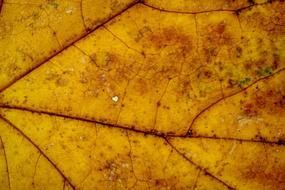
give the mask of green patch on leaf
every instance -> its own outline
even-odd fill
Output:
[[[55,0],[48,0],[48,5],[54,8],[55,9],[57,9],[59,6],[58,2]]]
[[[261,77],[267,76],[272,74],[273,72],[273,71],[272,67],[268,66],[263,68],[262,68],[258,70],[257,71],[258,76]]]
[[[248,84],[251,80],[249,77],[244,77],[246,78],[243,78],[237,81],[238,85],[241,87],[242,87]]]

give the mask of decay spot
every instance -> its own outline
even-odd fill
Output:
[[[209,69],[207,68],[203,68],[205,69],[201,69],[197,76],[197,78],[198,78],[202,81],[211,81],[212,75],[213,77],[213,72]]]
[[[168,46],[178,46],[180,49],[189,50],[191,46],[191,41],[189,36],[181,32],[181,30],[174,28],[163,28],[161,32],[157,33],[154,33],[148,37],[150,38],[148,39],[155,48],[159,49],[164,48]]]
[[[242,171],[242,176],[248,180],[252,180],[260,184],[266,185],[267,186],[271,186],[270,189],[279,189],[282,179],[285,179],[285,175],[284,170],[285,170],[284,166],[276,164],[269,166],[267,165],[265,160],[263,160],[260,157],[258,162],[254,162],[243,170]]]
[[[206,63],[208,63],[212,62],[213,58],[217,56],[222,46],[232,46],[233,40],[232,41],[233,35],[229,29],[227,29],[231,27],[228,27],[226,21],[222,21],[214,24],[210,24],[206,26],[201,29],[205,32],[202,36],[203,45],[202,49],[204,56],[205,54]]]
[[[206,39],[211,43],[219,45],[230,44],[231,42],[231,35],[227,30],[227,25],[225,21],[223,21],[215,25],[210,25],[206,28],[206,31],[208,31]]]
[[[284,87],[276,88],[272,88],[271,86],[264,89],[256,89],[255,93],[251,94],[249,100],[245,101],[243,104],[243,112],[245,115],[250,117],[255,116],[262,113],[263,112],[273,115],[285,114],[285,89]]]
[[[241,57],[242,53],[242,48],[240,47],[236,47],[236,57],[239,58]]]
[[[221,22],[217,25],[216,26],[214,29],[218,34],[220,34],[224,33],[225,29],[225,22]]]
[[[61,86],[62,87],[67,85],[68,83],[68,81],[66,79],[60,78],[56,81],[57,86]]]

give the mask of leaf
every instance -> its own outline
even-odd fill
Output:
[[[21,1],[3,2],[0,14],[0,48],[2,53],[0,57],[0,182],[2,189],[283,189],[285,182],[285,130],[283,125],[285,116],[285,46],[284,13],[285,3],[281,1],[203,1],[155,1],[151,0],[139,1],[88,0],[76,1],[34,1],[27,3]]]

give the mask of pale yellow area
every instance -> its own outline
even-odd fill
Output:
[[[1,175],[1,189],[5,190],[12,189],[62,189],[64,181],[63,177],[62,177],[48,160],[26,139],[22,135],[1,119],[0,124],[0,129],[1,137],[5,150],[5,155],[1,154],[1,166],[7,167],[5,160],[7,158],[8,167],[8,171],[5,167],[5,175]],[[2,183],[2,179],[4,180],[9,179],[8,184]],[[5,156],[5,158],[2,157]]]

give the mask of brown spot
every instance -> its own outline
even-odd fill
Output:
[[[90,58],[93,63],[96,63],[97,59],[97,55],[98,54],[94,53],[90,55]]]
[[[154,183],[157,189],[158,187],[162,188],[164,188],[162,187],[169,189],[176,189],[175,187],[175,183],[176,185],[178,181],[177,177],[173,176],[166,178],[156,179],[155,178]]]
[[[272,69],[275,70],[279,67],[280,60],[280,56],[277,54],[273,54],[273,58]]]
[[[203,48],[203,49],[206,59],[206,63],[210,63],[212,59],[216,56],[217,56],[218,52],[216,47],[207,47],[209,46]]]
[[[270,65],[265,58],[260,58],[262,59],[259,59],[255,61],[246,61],[244,65],[244,68],[250,72],[253,74],[251,75],[258,75],[258,71],[267,67],[269,67],[273,68],[274,67]],[[271,63],[273,65],[274,63],[275,62]],[[263,56],[261,57],[265,57],[267,56]]]
[[[266,159],[261,157],[257,158],[258,161],[254,161],[243,170],[242,171],[242,175],[245,179],[249,180],[254,181],[265,186],[269,186],[271,190],[272,189],[280,189],[282,185],[282,179],[284,183],[285,175],[285,165],[280,164],[275,162],[274,163],[273,165],[268,165]]]
[[[207,79],[211,78],[212,74],[212,71],[208,70],[205,70],[198,73],[198,78],[201,79]]]
[[[229,79],[228,82],[227,88],[232,88],[237,85],[237,81],[232,79]]]
[[[139,91],[139,94],[143,95],[149,92],[150,90],[150,86],[147,80],[148,79],[138,78],[136,82],[135,81],[134,85],[135,83],[134,88],[138,93]]]
[[[214,27],[214,29],[217,33],[221,34],[225,32],[225,26],[226,28],[225,23],[226,22],[220,22],[219,24]]]
[[[204,82],[210,82],[215,80],[216,78],[213,72],[214,71],[209,70],[211,69],[206,67],[201,67],[198,72],[197,75],[197,79],[198,77],[199,81]]]
[[[236,47],[236,55],[239,59],[241,57],[242,53],[242,48],[240,47]]]
[[[178,81],[177,86],[175,90],[177,98],[185,97],[186,96],[191,96],[189,95],[192,90],[193,90],[191,85],[190,80],[189,78],[182,78]]]
[[[285,114],[285,87],[283,87],[271,85],[271,86],[267,87],[264,89],[256,89],[256,91],[250,96],[249,100],[244,102],[243,107],[243,112],[248,116],[254,116],[263,112],[265,112],[268,114],[274,115]]]
[[[68,81],[66,79],[61,78],[57,79],[56,83],[58,85],[56,86],[61,86],[62,87],[67,85],[68,83]]]
[[[108,67],[106,68],[114,66],[114,63],[115,65],[118,61],[118,56],[112,53],[107,52],[105,56],[105,62],[106,66],[104,67]]]
[[[175,45],[181,48],[188,49],[186,50],[190,49],[192,42],[191,44],[191,40],[190,36],[185,34],[178,29],[173,27],[169,28],[163,28],[161,32],[155,33],[149,36],[149,40],[153,46],[159,49],[163,48],[167,46],[173,46]]]
[[[226,23],[223,21],[219,23],[214,25],[209,25],[203,30],[208,31],[205,37],[206,43],[205,45],[212,44],[214,47],[218,47],[222,45],[230,45],[232,41],[231,38],[232,38],[232,34],[228,31],[226,30],[227,28]],[[203,46],[205,47],[207,46]]]
[[[243,110],[245,115],[249,117],[252,117],[257,115],[257,111],[255,106],[251,103],[248,103],[244,105]]]
[[[151,28],[150,28],[146,26],[142,27],[138,32],[138,35],[136,36],[135,41],[138,42],[145,36],[146,36],[152,33],[152,32]]]
[[[159,100],[157,103],[157,107],[160,107],[161,106],[161,102]]]
[[[250,70],[252,67],[252,62],[248,61],[245,61],[244,67],[246,70]]]

